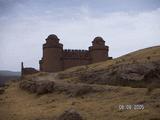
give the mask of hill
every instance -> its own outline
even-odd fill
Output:
[[[88,65],[79,67],[75,67],[62,72],[58,73],[57,77],[61,79],[70,80],[77,82],[77,81],[80,82],[92,84],[100,84],[119,85],[123,86],[142,87],[146,87],[149,85],[153,84],[158,87],[160,87],[159,85],[160,79],[160,46],[154,46],[156,47],[152,47],[133,52],[115,59],[95,64]]]
[[[0,86],[3,86],[8,80],[17,79],[20,77],[20,72],[16,72],[3,70],[0,70]]]
[[[160,46],[156,46],[154,47],[148,48],[133,52],[115,59],[99,63],[71,68],[61,72],[55,73],[48,73],[42,72],[32,75],[24,76],[22,80],[15,82],[15,81],[10,83],[9,86],[4,88],[5,92],[0,95],[0,115],[2,120],[47,120],[81,120],[80,118],[76,119],[70,119],[78,116],[72,113],[73,114],[66,112],[72,109],[77,111],[84,120],[106,120],[110,119],[117,120],[160,120],[160,81]]]
[[[10,71],[4,70],[0,70],[0,76],[20,76],[22,74],[20,72]]]

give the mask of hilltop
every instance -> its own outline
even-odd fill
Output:
[[[156,87],[160,87],[159,85],[160,73],[160,46],[154,46],[156,47],[152,47],[136,51],[120,57],[112,60],[107,61],[89,65],[79,67],[75,67],[61,72],[57,74],[58,78],[71,81],[87,83],[92,84],[102,84],[119,85],[123,86],[142,87],[146,87],[152,83],[153,84],[158,86]]]
[[[160,74],[160,45],[136,51],[112,60],[107,61],[94,64],[75,67],[66,70],[61,72],[55,73],[48,73],[42,72],[32,75],[24,76],[21,81],[13,82],[9,83],[4,89],[4,93],[0,95],[0,119],[5,120],[65,120],[61,117],[65,117],[64,116],[63,112],[69,109],[73,109],[77,111],[81,115],[83,119],[88,120],[105,120],[109,119],[118,120],[156,120],[160,119]],[[123,106],[130,106],[133,108],[122,109],[118,107]]]

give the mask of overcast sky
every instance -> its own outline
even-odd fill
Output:
[[[45,41],[45,38],[50,34],[56,34],[60,38],[60,42],[63,43],[65,50],[66,48],[77,49],[88,49],[89,46],[91,46],[91,41],[97,36],[101,36],[106,41],[106,45],[109,45],[110,47],[109,55],[113,57],[117,57],[136,50],[156,45],[160,45],[160,0],[0,0],[0,70],[7,70],[20,71],[20,64],[22,60],[25,66],[39,68],[39,61],[42,56],[42,45]]]

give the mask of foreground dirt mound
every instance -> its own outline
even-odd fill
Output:
[[[39,81],[33,80],[22,80],[19,85],[20,87],[21,88],[30,92],[39,94],[43,94],[52,92],[54,89],[54,82],[52,81],[43,80]]]
[[[80,114],[81,113],[79,113],[73,109],[68,109],[70,110],[67,110],[61,115],[60,116],[57,120],[83,120],[83,119]]]

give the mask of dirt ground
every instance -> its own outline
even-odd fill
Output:
[[[103,92],[90,93],[79,97],[72,97],[67,95],[63,93],[54,92],[52,93],[39,96],[39,95],[29,93],[20,89],[18,86],[18,81],[10,84],[9,88],[6,88],[4,93],[0,95],[0,120],[54,120],[61,114],[66,110],[72,108],[76,110],[81,114],[84,119],[89,120],[107,120],[111,119],[116,120],[158,120],[160,119],[160,89],[155,89],[149,93],[147,88],[141,88],[119,87],[103,85],[107,89]],[[98,85],[96,86],[101,87],[102,85]],[[122,108],[124,104],[124,110]],[[131,109],[128,107],[131,105]],[[139,106],[137,107],[133,105]]]

